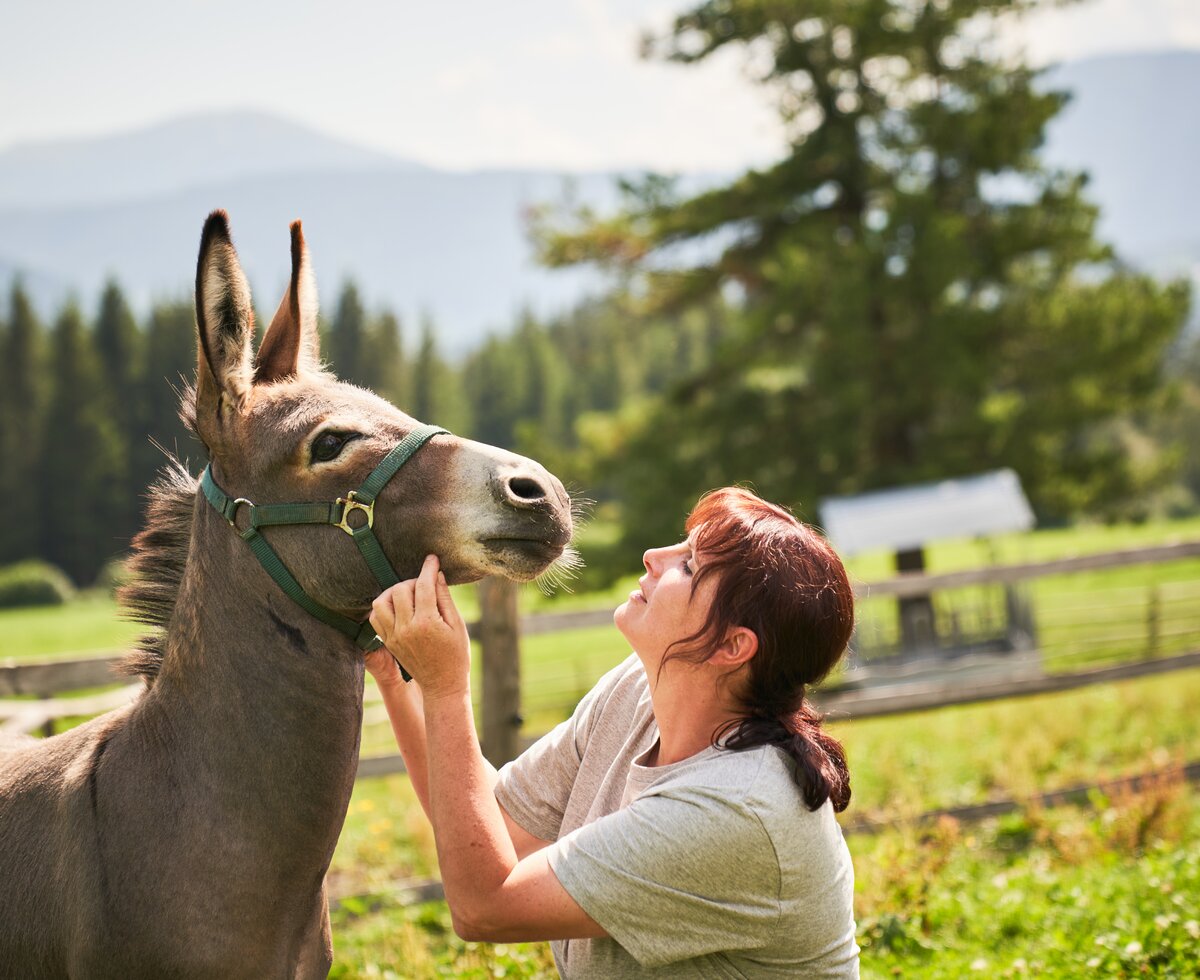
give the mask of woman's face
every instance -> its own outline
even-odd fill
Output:
[[[694,634],[705,621],[716,585],[713,579],[706,580],[698,591],[692,593],[693,577],[704,558],[694,553],[691,539],[678,544],[646,551],[642,559],[647,573],[639,579],[639,587],[614,612],[614,622],[649,669],[661,662],[663,655],[671,644]]]

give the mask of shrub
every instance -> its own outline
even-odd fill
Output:
[[[62,570],[48,563],[36,560],[30,560],[0,568],[0,608],[43,605],[61,605],[73,597],[75,589],[70,579]]]
[[[97,576],[94,586],[111,596],[115,596],[119,589],[130,581],[131,575],[126,558],[112,558],[104,564]]]

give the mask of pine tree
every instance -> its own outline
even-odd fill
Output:
[[[545,330],[528,310],[522,315],[514,340],[520,353],[523,371],[510,381],[524,397],[519,413],[525,424],[517,426],[518,448],[523,453],[544,459],[563,446],[568,425],[565,406],[567,382],[565,366]]]
[[[329,331],[326,349],[329,362],[336,375],[342,380],[367,387],[371,387],[369,360],[367,349],[367,331],[366,314],[356,286],[353,282],[347,281],[343,286]]]
[[[413,362],[411,381],[412,388],[411,405],[405,409],[422,422],[432,422],[459,433],[471,430],[471,404],[455,371],[442,357],[437,347],[435,323],[428,315],[421,319],[419,346]]]
[[[492,335],[470,355],[463,367],[463,387],[469,398],[474,428],[470,431],[473,438],[486,443],[507,448],[515,447],[515,427],[520,417],[519,366],[517,362],[515,346],[512,338]]]
[[[128,535],[119,523],[129,496],[136,498],[136,491],[123,485],[126,463],[122,441],[109,411],[97,353],[77,307],[71,304],[60,315],[52,333],[50,367],[52,393],[47,411],[44,460],[38,485],[42,509],[41,554],[62,568],[79,584],[90,584],[105,561],[127,549]]]
[[[432,322],[427,318],[422,320],[419,344],[413,366],[411,415],[424,422],[432,420],[439,408],[439,384],[441,380],[442,363],[437,351]]]
[[[198,444],[179,418],[179,394],[194,374],[196,362],[196,337],[191,300],[156,304],[152,310],[147,325],[145,344],[145,364],[140,401],[143,413],[142,427],[147,436],[133,446],[134,487],[147,487],[166,460],[162,449],[184,460],[200,451]]]
[[[1048,168],[1038,158],[1046,125],[1065,105],[1065,94],[1047,90],[1036,72],[997,54],[992,33],[996,20],[1031,8],[1030,0],[810,0],[764,4],[754,0],[710,0],[679,16],[666,36],[646,42],[649,52],[688,65],[735,46],[751,50],[788,129],[790,145],[780,162],[690,197],[658,178],[627,188],[627,207],[609,219],[581,214],[573,227],[554,217],[541,228],[542,257],[554,265],[590,260],[626,272],[649,310],[683,309],[721,295],[740,296],[740,310],[718,359],[654,413],[621,454],[632,541],[677,532],[680,516],[706,487],[743,480],[808,512],[826,494],[858,491],[1012,465],[1043,515],[1064,516],[1109,505],[1138,488],[1138,475],[1104,431],[1113,417],[1143,405],[1158,385],[1160,357],[1186,317],[1188,291],[1181,283],[1162,286],[1126,271],[1094,236],[1097,212],[1084,196],[1085,177]]]
[[[144,423],[146,412],[142,403],[142,336],[117,282],[110,280],[103,290],[94,329],[94,344],[105,394],[105,409],[109,414],[118,437],[124,446],[121,456],[127,468],[120,476],[120,482],[127,492],[121,496],[120,510],[116,517],[118,533],[128,539],[137,529],[140,508],[138,495],[143,487],[133,467],[147,441]]]
[[[400,321],[390,312],[386,311],[371,319],[365,343],[366,361],[371,367],[368,387],[397,406],[403,409],[409,396],[408,367],[405,361]]]
[[[43,378],[43,328],[21,283],[15,280],[11,288],[8,319],[0,333],[0,460],[0,495],[13,506],[21,506],[21,519],[6,521],[0,533],[0,564],[37,556],[39,543],[39,524],[45,515],[43,507],[22,505],[36,500],[43,439],[43,416],[46,394]]]

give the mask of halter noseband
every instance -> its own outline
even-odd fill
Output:
[[[433,425],[423,425],[416,428],[400,441],[376,467],[359,488],[332,502],[320,503],[315,502],[257,505],[244,498],[231,498],[218,487],[213,477],[211,463],[202,473],[200,485],[208,502],[237,530],[236,519],[240,508],[247,507],[250,524],[238,534],[247,542],[266,571],[287,595],[317,619],[339,630],[365,652],[379,649],[383,644],[368,620],[360,623],[323,606],[306,593],[259,531],[264,526],[295,524],[323,524],[338,527],[350,534],[383,590],[400,582],[373,531],[375,501],[382,489],[403,465],[436,434],[449,434],[447,430]],[[360,511],[366,518],[355,528],[348,522],[353,511]],[[411,678],[401,666],[406,681]]]

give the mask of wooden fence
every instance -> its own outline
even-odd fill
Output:
[[[1148,659],[1079,673],[1018,677],[972,677],[968,659],[934,679],[876,682],[861,688],[849,685],[817,693],[819,707],[834,715],[860,717],[1041,693],[1200,665],[1200,652],[1185,652],[1177,656],[1161,656],[1154,642],[1143,649]],[[523,745],[520,682],[520,636],[611,624],[611,609],[518,616],[516,586],[499,580],[488,580],[480,584],[481,619],[469,625],[469,632],[482,646],[481,738],[486,756],[497,764],[516,755]],[[50,731],[58,719],[91,715],[122,705],[137,696],[141,682],[81,697],[56,697],[66,692],[111,686],[116,679],[112,671],[119,655],[33,663],[11,662],[0,664],[0,732]],[[859,599],[919,595],[963,587],[1021,582],[1041,577],[1176,561],[1200,556],[1200,540],[1167,545],[1102,553],[1032,564],[996,566],[944,574],[911,573],[857,587]],[[360,760],[359,777],[402,771],[398,754]],[[1146,627],[1153,641],[1164,631],[1161,605],[1151,602]],[[1192,647],[1200,647],[1200,623]]]

